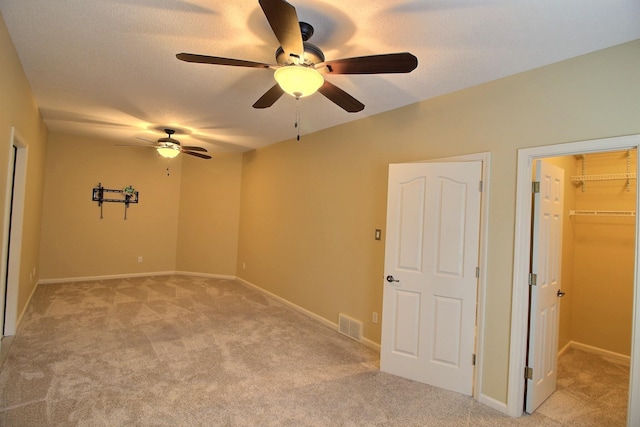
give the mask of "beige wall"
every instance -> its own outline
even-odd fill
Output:
[[[181,182],[177,253],[177,270],[181,271],[236,276],[237,245],[240,209],[240,198],[242,159],[242,154],[214,154],[212,160],[204,160],[184,155]]]
[[[572,341],[629,356],[631,348],[632,317],[633,311],[633,285],[635,254],[635,218],[585,217],[576,216],[572,220],[575,231],[575,249],[574,272],[575,280],[571,326]],[[635,180],[632,179],[629,192],[624,181],[588,181],[583,192],[580,187],[576,188],[576,209],[588,210],[592,209],[609,210],[634,211],[636,198]],[[624,173],[627,171],[626,152],[586,155],[586,174]],[[635,151],[631,156],[631,171],[636,172]],[[581,165],[576,172],[580,173]]]
[[[516,156],[518,148],[640,133],[640,40],[503,79],[302,137],[300,143],[292,140],[245,154],[243,169],[238,271],[241,277],[334,322],[340,312],[362,320],[366,338],[379,343],[380,327],[371,322],[371,312],[381,310],[384,243],[373,239],[374,228],[385,228],[387,164],[481,152],[491,152],[488,261],[482,393],[499,402],[506,402],[508,369],[515,203]]]
[[[37,282],[37,273],[40,238],[41,205],[43,182],[43,174],[47,134],[47,129],[41,117],[22,67],[3,20],[0,18],[0,95],[0,156],[0,213],[3,225],[7,214],[6,210],[7,178],[11,145],[11,128],[15,127],[28,146],[26,186],[21,261],[19,280],[18,313],[22,313],[29,297]],[[6,240],[3,226],[0,230],[1,242]],[[36,276],[30,280],[30,274],[36,267]]]
[[[160,157],[151,149],[131,147],[116,147],[114,142],[57,133],[50,133],[45,170],[46,181],[43,202],[42,236],[40,261],[41,279],[57,279],[171,271],[176,270],[176,252],[180,193],[181,157],[168,161]],[[130,184],[139,192],[139,203],[130,205],[124,220],[124,203],[103,203],[103,220],[97,203],[91,200],[92,190],[99,183],[107,189],[121,189]],[[138,264],[137,257],[143,256],[143,262]],[[170,172],[167,176],[167,165]]]
[[[45,170],[46,181],[43,203],[42,240],[40,263],[42,280],[164,272],[176,270],[208,274],[235,275],[236,263],[242,154],[216,154],[210,161],[184,156],[169,160],[161,158],[152,149],[116,146],[117,142],[51,132]],[[103,203],[103,220],[97,202],[91,201],[91,190],[99,183],[110,189],[120,189],[130,184],[139,191],[140,203],[130,205],[124,221],[124,203]],[[137,263],[138,256],[143,256],[143,263]]]

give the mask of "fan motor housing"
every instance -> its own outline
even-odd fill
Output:
[[[180,145],[180,143],[176,140],[170,137],[166,137],[168,138],[162,138],[158,139],[158,143],[160,143],[168,147],[173,145],[179,147]]]
[[[324,54],[320,48],[308,42],[303,42],[304,50],[303,64],[307,65],[311,65],[320,63],[325,61]],[[285,53],[282,47],[278,47],[276,51],[275,56],[276,60],[279,65],[288,65],[294,63],[298,63],[294,59]]]
[[[326,61],[324,55],[320,48],[308,42],[314,32],[313,26],[305,22],[299,22],[301,34],[303,40],[304,56],[302,59],[302,64],[310,66],[316,64]],[[275,53],[276,62],[280,65],[300,64],[294,58],[286,54],[281,46],[279,46]]]

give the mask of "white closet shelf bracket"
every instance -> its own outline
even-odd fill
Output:
[[[583,193],[585,190],[585,182],[590,181],[626,180],[626,191],[631,191],[630,179],[636,179],[636,173],[632,172],[631,157],[631,152],[634,150],[627,150],[625,154],[626,160],[626,173],[591,174],[587,174],[587,156],[583,155],[578,157],[581,162],[581,175],[571,176],[571,181],[575,184],[581,186]]]

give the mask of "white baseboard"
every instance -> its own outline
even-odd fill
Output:
[[[507,403],[501,402],[494,398],[490,397],[485,394],[480,393],[477,400],[481,403],[509,416],[508,410]]]
[[[26,312],[31,300],[33,296],[34,295],[39,283],[36,283],[31,292],[21,312],[20,312],[16,321],[16,332],[22,320],[22,319]]]
[[[572,348],[572,341],[569,341],[563,348],[558,351],[558,353],[557,357],[559,358],[561,357],[568,351]]]
[[[38,284],[43,284],[64,283],[75,282],[94,281],[114,279],[123,279],[135,277],[150,277],[154,276],[179,275],[202,277],[221,279],[235,280],[237,276],[193,272],[181,271],[166,271],[162,272],[158,272],[136,273],[100,276],[93,276],[66,278],[52,279],[42,279],[38,281]]]
[[[250,287],[296,310],[297,311],[310,317],[337,331],[338,327],[337,323],[332,322],[322,317],[287,300],[260,287],[242,278],[238,277],[237,280]]]
[[[338,324],[316,314],[285,299],[262,288],[242,278],[238,277],[237,280],[250,287],[278,301],[315,320],[336,331],[338,331]],[[366,338],[362,338],[361,343],[368,347],[378,351],[380,350],[380,345]]]
[[[379,354],[381,348],[379,343],[374,342],[368,339],[363,337],[361,342],[366,346],[378,352]]]
[[[177,275],[193,276],[198,277],[202,277],[218,279],[235,280],[237,279],[237,276],[231,275],[225,275],[205,273],[194,272],[180,271],[173,272]]]
[[[584,344],[578,342],[572,341],[567,345],[571,347],[570,348],[590,353],[595,354],[615,360],[618,363],[622,364],[626,366],[630,366],[630,356],[625,355],[607,350]]]
[[[45,284],[66,283],[73,282],[94,281],[116,279],[123,279],[135,277],[160,276],[171,275],[177,273],[174,271],[167,271],[163,272],[157,272],[135,273],[122,274],[112,275],[98,276],[76,277],[69,278],[49,279],[40,279],[37,284]]]

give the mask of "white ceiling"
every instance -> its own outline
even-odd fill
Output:
[[[269,109],[257,110],[251,105],[274,84],[273,70],[187,63],[176,59],[175,54],[185,52],[273,63],[277,42],[257,0],[0,0],[0,9],[48,127],[52,131],[107,138],[130,143],[142,142],[135,137],[154,139],[164,136],[160,130],[168,126],[178,128],[177,138],[185,145],[200,145],[211,151],[244,151],[295,137],[296,100],[286,94]],[[366,105],[361,113],[347,113],[318,93],[300,101],[302,135],[565,59],[640,38],[640,0],[291,0],[300,20],[314,25],[315,33],[310,41],[321,48],[328,60],[356,56],[409,51],[419,59],[418,68],[409,74],[329,76],[329,80]]]

